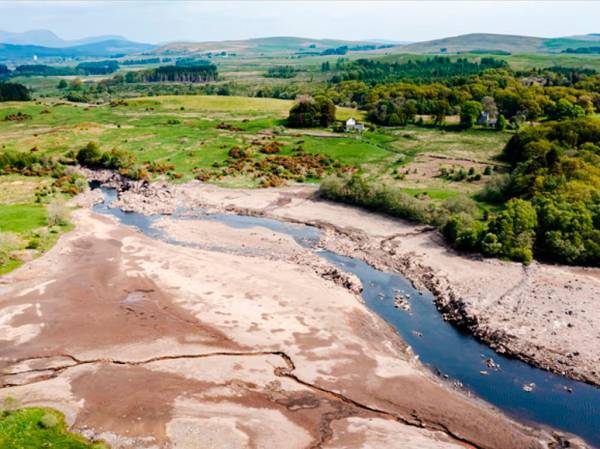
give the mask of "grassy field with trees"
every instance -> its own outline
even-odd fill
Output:
[[[134,179],[167,179],[175,183],[195,179],[227,186],[269,187],[298,182],[322,183],[321,194],[331,199],[349,202],[438,227],[450,243],[458,249],[527,262],[534,258],[570,264],[598,265],[598,144],[595,115],[600,109],[600,78],[593,55],[568,54],[525,56],[499,53],[444,56],[400,55],[361,56],[360,52],[325,55],[299,55],[298,57],[171,58],[148,61],[136,68],[132,61],[110,74],[115,66],[91,65],[103,75],[30,77],[16,72],[2,88],[4,102],[0,103],[0,168],[8,175],[40,180],[33,199],[23,199],[17,207],[39,207],[39,191],[50,189],[49,198],[73,194],[85,186],[67,174],[73,165],[113,169]],[[365,131],[345,132],[345,121],[351,117],[366,124]],[[21,248],[32,230],[22,231]]]

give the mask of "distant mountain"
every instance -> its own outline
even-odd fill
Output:
[[[0,60],[23,60],[36,58],[53,57],[73,58],[76,57],[107,57],[117,54],[128,54],[139,53],[149,51],[156,47],[152,45],[122,40],[106,40],[74,46],[58,48],[35,45],[26,45],[0,44]]]
[[[159,54],[180,53],[195,54],[193,53],[222,52],[241,54],[286,54],[302,52],[317,52],[342,46],[355,47],[370,45],[376,45],[376,43],[367,41],[355,41],[328,39],[316,39],[299,37],[279,36],[273,37],[258,38],[243,40],[237,40],[206,42],[176,42],[167,44],[157,48],[154,52]]]
[[[366,41],[371,43],[375,43],[387,45],[406,45],[414,43],[414,41],[401,41],[382,39],[367,39]]]
[[[105,41],[110,41],[117,40],[128,41],[123,36],[113,35],[94,36],[73,40],[64,40],[49,30],[32,30],[23,32],[14,32],[0,31],[0,43],[19,45],[32,45],[59,48],[69,47]]]
[[[582,41],[594,41],[592,42],[600,41],[600,33],[589,33],[591,34],[579,35],[569,36],[566,38]]]
[[[422,42],[415,43],[400,47],[396,51],[404,53],[451,53],[475,51],[498,51],[514,53],[558,53],[568,48],[588,47],[591,39],[584,39],[580,36],[557,38],[547,38],[513,35],[475,33]]]
[[[63,45],[65,41],[49,30],[29,30],[31,31],[19,32],[14,32],[0,31],[0,43],[4,43],[18,45],[38,45],[43,46],[58,47]]]

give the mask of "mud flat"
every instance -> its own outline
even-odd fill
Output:
[[[499,352],[517,357],[531,364],[570,378],[600,386],[600,314],[597,310],[596,298],[600,298],[600,270],[532,263],[528,268],[516,263],[460,255],[445,245],[437,233],[429,228],[383,217],[351,207],[318,200],[315,187],[303,187],[255,190],[228,189],[193,182],[185,185],[168,187],[168,193],[159,185],[131,189],[123,193],[118,204],[125,209],[146,212],[172,212],[178,207],[204,207],[211,211],[250,214],[315,225],[325,230],[322,246],[339,253],[361,258],[376,267],[398,271],[406,276],[418,287],[425,287],[434,293],[437,305],[447,319],[466,329]]]
[[[174,245],[150,238],[84,207],[74,213],[75,230],[64,236],[50,252],[0,280],[0,397],[14,396],[23,406],[44,405],[61,410],[74,430],[110,443],[115,448],[320,448],[389,447],[452,448],[469,447],[506,449],[561,447],[563,440],[554,431],[520,425],[483,403],[453,389],[422,367],[395,332],[365,306],[353,288],[325,275],[298,244],[284,236],[262,231],[232,231],[210,224],[204,229],[166,220],[161,226],[176,236],[201,243],[210,235],[229,251]],[[569,447],[585,447],[575,437]]]

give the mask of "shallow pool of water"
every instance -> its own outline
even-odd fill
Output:
[[[430,292],[417,292],[402,275],[379,271],[360,260],[335,254],[329,251],[320,250],[316,253],[343,270],[354,274],[360,278],[364,288],[362,295],[367,305],[395,328],[400,335],[413,349],[423,363],[442,376],[459,383],[466,389],[519,420],[536,422],[570,432],[582,437],[595,446],[600,448],[600,389],[583,383],[570,380],[530,366],[523,362],[500,355],[472,337],[444,321],[434,305]],[[286,223],[258,217],[218,214],[209,215],[199,210],[177,214],[181,218],[196,220],[214,220],[239,229],[259,226],[290,235],[304,247],[314,247],[319,238],[319,230],[313,227]],[[189,246],[198,246],[168,238],[161,230],[153,227],[158,217],[125,212],[108,206],[116,196],[114,190],[104,189],[105,202],[95,206],[94,211],[117,217],[122,223],[136,227],[150,237],[164,240],[170,243]],[[398,294],[402,294],[410,305],[410,312],[395,307],[394,298]],[[531,391],[524,391],[523,385],[531,386]],[[490,366],[489,359],[498,367]]]

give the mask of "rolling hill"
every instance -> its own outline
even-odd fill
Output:
[[[355,47],[369,45],[382,45],[369,41],[355,41],[328,39],[315,39],[299,37],[278,36],[274,37],[257,38],[244,40],[237,40],[206,42],[174,42],[160,47],[153,52],[163,54],[192,54],[223,51],[246,55],[271,54],[287,54],[299,52],[317,52],[346,45],[350,47]]]
[[[594,35],[588,35],[587,39],[582,36],[559,38],[547,38],[513,35],[474,33],[428,41],[415,43],[396,48],[395,52],[410,53],[451,53],[477,51],[500,51],[512,53],[558,53],[568,48],[588,47]]]

